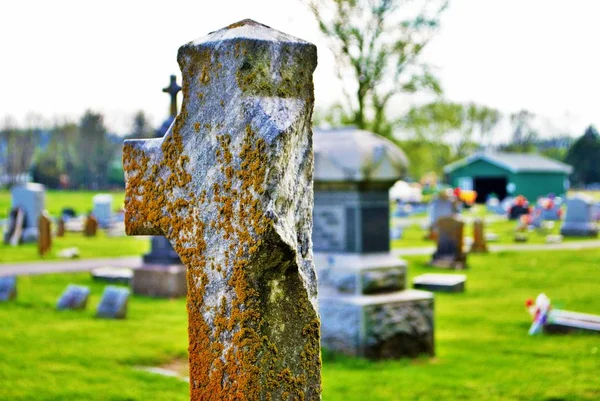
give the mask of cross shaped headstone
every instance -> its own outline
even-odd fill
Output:
[[[182,89],[176,82],[176,76],[171,74],[170,79],[170,85],[162,89],[162,91],[169,94],[171,98],[170,109],[170,115],[174,118],[177,114],[177,96],[178,92]]]
[[[311,236],[313,197],[312,183],[313,161],[311,119],[314,100],[312,74],[316,66],[316,46],[250,20],[244,20],[180,47],[177,58],[183,75],[183,108],[163,138],[125,141],[124,164],[126,183],[126,230],[129,235],[165,235],[187,267],[190,388],[192,400],[320,399],[320,326],[316,305],[316,278],[312,256]]]

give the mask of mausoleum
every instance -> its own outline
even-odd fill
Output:
[[[569,187],[568,176],[574,170],[571,166],[538,154],[528,154],[497,152],[479,152],[444,167],[444,172],[447,176],[450,185],[466,190],[473,190],[477,192],[477,203],[485,203],[489,194],[494,193],[501,200],[508,196],[522,195],[534,202],[539,196],[546,196],[550,193],[564,197]]]

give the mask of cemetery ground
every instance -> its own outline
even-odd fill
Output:
[[[86,214],[92,210],[93,201],[93,197],[101,192],[93,191],[74,191],[46,190],[46,208],[51,216],[55,217],[59,217],[63,208],[73,208],[79,214]],[[0,220],[7,218],[10,210],[11,202],[11,196],[9,190],[4,189],[0,191]],[[113,204],[116,207],[122,207],[125,195],[123,190],[108,192],[103,191],[100,193],[110,193],[113,197]]]
[[[7,263],[31,261],[55,260],[59,259],[58,253],[62,250],[69,248],[76,247],[79,251],[80,258],[104,258],[126,256],[138,256],[147,252],[150,250],[150,242],[147,238],[141,237],[111,237],[107,236],[104,230],[98,230],[97,237],[86,237],[81,233],[67,232],[64,237],[53,237],[51,251],[42,258],[38,252],[38,245],[35,243],[28,243],[22,244],[16,247],[0,243],[0,264]]]
[[[531,337],[526,334],[531,322],[524,305],[525,299],[545,292],[557,307],[586,313],[597,313],[600,309],[596,278],[600,267],[600,248],[575,252],[511,252],[469,256],[468,280],[465,294],[435,294],[436,334],[436,357],[377,362],[350,358],[325,352],[323,356],[323,401],[358,400],[524,400],[554,401],[600,400],[600,338],[597,334],[543,335]],[[0,304],[0,341],[3,350],[0,354],[0,399],[21,400],[188,400],[188,384],[178,378],[161,376],[136,369],[141,366],[172,366],[187,359],[187,320],[184,299],[166,300],[131,296],[127,320],[103,320],[94,318],[94,312],[105,284],[93,282],[88,273],[19,276],[17,300]],[[93,291],[86,311],[56,311],[55,306],[58,297],[69,283],[88,285]],[[409,283],[414,276],[435,270],[426,266],[429,256],[409,257]]]

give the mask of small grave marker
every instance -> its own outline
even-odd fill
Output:
[[[11,276],[7,277],[0,277],[0,302],[8,301],[16,298],[17,293],[16,280],[16,276]]]
[[[66,289],[60,297],[57,303],[57,309],[61,310],[66,309],[73,309],[77,310],[86,308],[89,297],[90,291],[89,287],[77,285],[69,284]]]
[[[90,273],[95,281],[101,281],[111,283],[118,283],[127,285],[131,282],[133,275],[132,269],[126,268],[100,267],[100,268],[91,269]]]
[[[480,218],[475,219],[473,227],[474,236],[474,240],[471,246],[470,251],[472,253],[487,253],[488,251],[486,240],[486,237],[484,233],[484,223]]]
[[[92,237],[96,236],[98,227],[98,222],[96,218],[91,214],[86,218],[86,219],[84,227],[84,236],[88,237]]]
[[[38,225],[39,229],[38,238],[38,250],[41,257],[45,256],[49,251],[50,253],[52,243],[51,220],[47,212],[45,211],[40,214]]]
[[[466,280],[466,276],[461,274],[424,274],[413,278],[413,288],[418,289],[436,292],[464,292]]]
[[[464,232],[464,222],[458,218],[454,217],[443,217],[437,220],[436,227],[436,231],[438,232],[437,249],[432,258],[431,265],[436,267],[456,269],[466,269],[466,255],[463,250],[464,242],[463,234]]]
[[[118,319],[122,319],[126,318],[128,301],[130,292],[127,288],[111,286],[107,286],[103,294],[100,302],[97,308],[96,316],[101,318]]]

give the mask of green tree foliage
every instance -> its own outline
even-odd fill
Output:
[[[7,117],[4,121],[2,130],[0,130],[0,174],[5,175],[6,182],[9,186],[17,183],[23,181],[30,168],[39,139],[40,130],[34,127],[29,127],[25,129],[18,128],[15,121],[11,117]]]
[[[408,140],[393,140],[406,154],[409,160],[409,168],[408,175],[412,180],[417,181],[427,173],[435,172],[439,176],[443,176],[443,167],[448,164],[453,160],[453,151],[450,146],[442,142],[430,141],[426,141],[418,139],[412,139]]]
[[[539,137],[538,133],[532,126],[532,122],[536,115],[526,110],[521,110],[510,115],[510,122],[512,126],[512,139],[510,143],[501,147],[501,150],[509,152],[529,153],[537,150],[536,143]]]
[[[106,188],[108,184],[108,173],[110,164],[117,150],[117,146],[109,140],[102,115],[88,110],[81,119],[79,126],[79,133],[77,149],[78,155],[80,159],[75,173],[76,179],[81,185],[90,189]]]
[[[569,149],[565,158],[565,162],[573,166],[574,170],[572,180],[574,184],[579,185],[594,183],[600,183],[600,137],[595,127],[589,126],[581,137],[577,139]]]
[[[336,57],[338,77],[344,85],[344,114],[351,116],[351,122],[359,128],[368,129],[379,134],[390,137],[392,132],[392,126],[386,115],[388,105],[393,98],[401,93],[412,93],[423,90],[429,90],[435,93],[441,93],[440,85],[427,66],[421,60],[422,51],[438,29],[440,15],[447,6],[447,0],[421,0],[417,1],[395,0],[307,0],[310,8],[318,23],[321,32],[329,39],[330,47]]]
[[[399,120],[397,126],[403,131],[412,134],[414,142],[404,141],[404,147],[408,146],[419,155],[419,166],[413,168],[412,174],[420,174],[424,171],[431,171],[441,174],[443,166],[453,161],[466,156],[475,151],[490,137],[491,132],[501,118],[501,114],[498,110],[472,103],[468,104],[463,104],[445,101],[438,101],[413,107]]]
[[[150,123],[144,112],[140,110],[134,116],[133,120],[131,133],[125,139],[142,138],[150,138],[154,137],[155,132]]]

